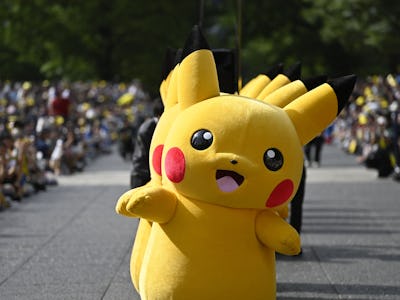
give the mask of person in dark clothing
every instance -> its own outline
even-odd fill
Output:
[[[289,222],[292,227],[295,228],[299,235],[301,234],[302,227],[303,209],[303,205],[305,194],[306,172],[306,168],[303,164],[303,169],[300,183],[295,195],[290,204],[290,213]],[[300,252],[297,256],[302,256],[302,248]]]
[[[125,160],[130,160],[134,152],[134,145],[132,137],[135,136],[136,132],[135,133],[135,128],[127,118],[126,118],[123,125],[118,131],[118,148],[120,156]]]
[[[324,142],[324,137],[322,133],[316,137],[307,144],[304,146],[304,150],[306,158],[306,162],[307,166],[311,166],[315,165],[319,167],[321,163],[321,153]],[[314,149],[314,155],[311,154],[313,147]]]
[[[393,179],[396,181],[400,181],[400,112],[396,109],[391,112],[392,134],[392,141],[391,141],[393,149],[393,153],[395,160],[395,164],[393,172]]]
[[[139,187],[145,185],[150,179],[149,153],[150,145],[154,131],[156,127],[163,110],[163,106],[160,99],[156,98],[153,107],[153,117],[147,118],[140,126],[138,130],[135,142],[134,151],[132,158],[132,169],[130,179],[130,184],[131,188]]]
[[[299,234],[301,233],[302,223],[302,208],[304,200],[305,192],[306,170],[305,166],[303,166],[303,170],[301,180],[297,191],[294,197],[291,202],[290,207],[290,223],[296,230]]]

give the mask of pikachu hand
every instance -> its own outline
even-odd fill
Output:
[[[275,211],[265,210],[258,215],[256,219],[256,234],[261,243],[265,246],[277,252],[287,255],[295,255],[301,252],[301,244],[300,237],[296,230],[276,213]]]
[[[176,195],[168,190],[160,186],[143,186],[128,191],[121,196],[118,201],[116,207],[116,212],[129,217],[138,217],[146,219],[153,222],[164,223],[168,222],[174,214],[177,201]]]

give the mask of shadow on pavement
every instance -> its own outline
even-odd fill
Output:
[[[333,286],[328,284],[304,283],[278,283],[277,288],[278,294],[279,292],[290,293],[295,293],[297,296],[281,296],[276,298],[279,300],[291,300],[320,299],[314,297],[306,296],[304,297],[298,296],[298,293],[313,293],[332,295],[339,294],[337,291],[340,291],[340,296],[347,295],[349,299],[353,299],[352,296],[364,295],[368,295],[369,297],[387,295],[400,295],[400,287],[398,286],[367,285],[347,284],[335,284],[334,289]],[[326,299],[332,299],[330,298],[323,298]],[[339,298],[343,300],[343,297]]]

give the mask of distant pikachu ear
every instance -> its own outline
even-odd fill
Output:
[[[315,88],[303,95],[299,97],[284,107],[284,109],[292,121],[295,127],[302,145],[306,144],[331,124],[346,104],[353,89],[356,81],[356,75],[350,75],[329,81]]]
[[[309,91],[327,81],[327,77],[323,75],[317,76],[301,80],[296,80],[287,84],[276,90],[270,94],[264,99],[262,101],[282,108],[284,107],[295,99],[299,97]]]
[[[279,74],[283,72],[283,65],[284,64],[280,63],[276,65],[275,65],[264,74],[260,74],[256,77],[251,80],[239,91],[239,95],[251,98],[256,98],[265,87]]]
[[[174,69],[170,72],[167,90],[165,97],[165,98],[166,99],[162,98],[165,109],[168,109],[174,105],[178,102],[177,88],[178,80],[178,73],[179,65],[176,65]]]
[[[159,90],[160,92],[161,98],[163,102],[166,97],[167,90],[171,73],[175,65],[174,63],[175,59],[175,50],[169,47],[168,47],[165,55],[164,60],[162,67],[162,79]]]
[[[182,49],[173,50],[170,47],[167,51],[164,63],[163,70],[163,78],[162,82],[160,86],[160,93],[162,101],[164,105],[165,109],[167,109],[177,103],[177,87],[176,89],[177,81],[177,66],[180,62],[182,53]],[[168,97],[168,92],[172,93]],[[170,79],[174,76],[174,80]]]
[[[206,99],[218,96],[220,93],[216,66],[213,55],[199,27],[194,25],[191,34],[186,43],[182,53],[182,60],[179,66],[178,79],[178,102],[181,107],[184,108]]]

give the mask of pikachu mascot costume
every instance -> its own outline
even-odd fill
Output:
[[[308,91],[281,107],[244,96],[220,93],[216,68],[212,53],[199,29],[195,27],[192,35],[183,49],[182,60],[174,72],[177,104],[179,109],[165,136],[159,168],[162,184],[151,184],[128,191],[119,198],[116,209],[118,213],[133,217],[139,217],[152,223],[141,262],[138,290],[143,299],[276,299],[275,252],[291,255],[297,254],[300,250],[300,240],[296,230],[277,214],[276,210],[285,205],[292,199],[299,183],[303,164],[302,146],[329,125],[344,106],[355,83],[355,76],[349,76],[330,81]]]

